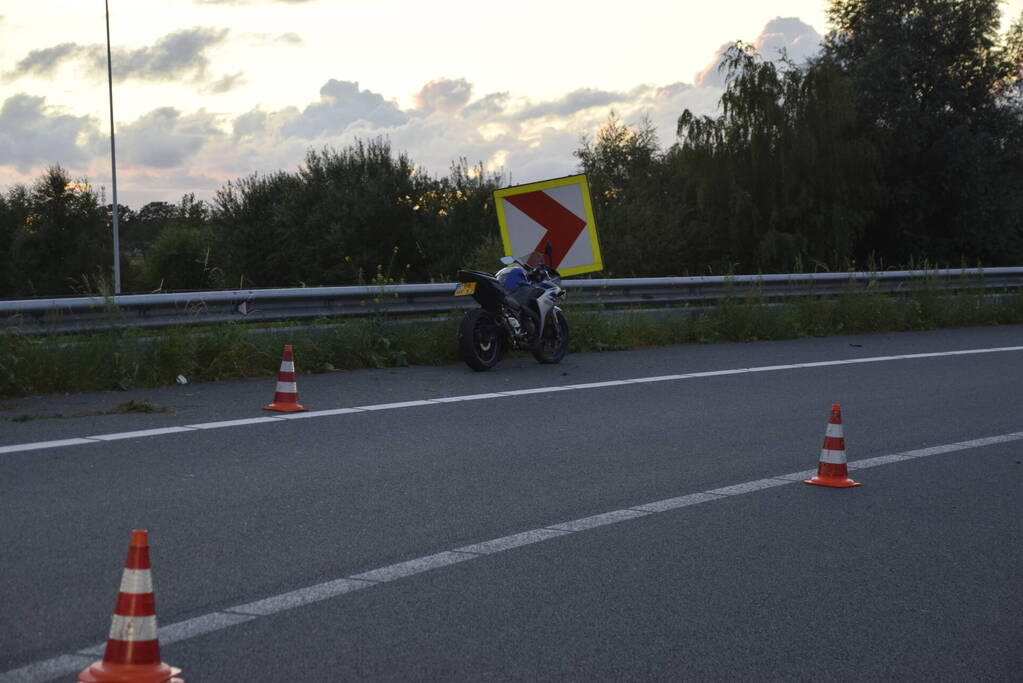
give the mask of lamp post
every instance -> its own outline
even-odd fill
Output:
[[[108,72],[108,83],[110,118],[110,138],[113,199],[112,213],[113,221],[113,253],[114,275],[114,294],[121,294],[121,280],[119,250],[119,214],[117,192],[116,161],[112,85],[112,74],[108,0],[104,0],[105,4]]]

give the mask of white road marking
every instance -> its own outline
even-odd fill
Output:
[[[225,428],[283,421],[341,415],[358,412],[375,411],[425,406],[437,403],[448,403],[562,391],[604,388],[636,383],[658,382],[786,370],[867,363],[1018,351],[1023,351],[1023,346],[1001,347],[847,359],[783,365],[776,365],[626,379],[515,390],[378,404],[364,406],[283,414],[279,416],[270,416],[191,424],[180,427],[172,427],[59,440],[0,446],[0,454],[21,452],[131,438],[152,437],[185,431]]]
[[[253,620],[431,570],[580,532],[703,503],[731,499],[735,497],[801,481],[815,474],[815,469],[803,472],[789,473],[633,506],[571,521],[562,522],[394,564],[254,601],[158,628],[158,636],[162,645],[185,640]],[[80,655],[87,654],[102,656],[105,645],[101,644],[80,650],[74,655],[62,655],[0,674],[0,683],[42,683],[80,670],[94,660]],[[1016,432],[849,462],[850,469],[879,466],[1023,439],[1023,432]]]
[[[474,555],[449,551],[387,566],[352,576],[351,578],[365,581],[382,582],[390,581],[420,573],[432,569],[472,559]]]
[[[894,454],[890,455],[882,456],[857,461],[852,463],[848,463],[847,468],[851,470],[868,468],[905,460],[912,459],[910,456],[899,454]]]
[[[201,430],[225,428],[240,426],[245,426],[263,423],[276,422],[283,418],[277,417],[259,417],[257,418],[250,418],[204,423],[191,424],[185,426]]]
[[[720,496],[708,492],[692,494],[666,499],[632,507],[629,509],[647,512],[662,512],[718,499]]]
[[[375,582],[346,579],[338,579],[281,594],[264,599],[232,607],[226,608],[225,612],[244,614],[256,616],[264,616],[298,607],[375,585]]]
[[[710,490],[705,493],[720,496],[727,496],[740,495],[777,486],[793,483],[792,480],[776,478],[767,478]]]
[[[80,445],[94,443],[98,443],[98,440],[87,438],[71,438],[67,439],[39,442],[6,446],[0,447],[0,454],[5,453],[54,448],[66,446]]]
[[[159,628],[158,633],[161,645],[170,644],[213,632],[254,619],[254,616],[221,612],[215,612]]]
[[[160,428],[108,434],[95,435],[84,438],[107,441],[154,436],[160,436],[168,434],[195,431],[195,427],[167,427],[165,428]]]
[[[544,528],[560,531],[576,532],[589,529],[595,528],[599,526],[621,522],[648,515],[650,513],[633,509],[623,509],[579,519],[550,525]]]
[[[394,409],[412,407],[435,404],[435,402],[430,400],[412,400],[414,401],[409,401],[361,406],[355,407],[359,410],[366,411],[370,411]]]
[[[454,549],[454,552],[479,554],[481,555],[499,552],[546,540],[569,533],[569,531],[561,531],[548,528],[543,528],[520,533]]]

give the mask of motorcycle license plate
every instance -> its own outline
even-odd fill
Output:
[[[454,293],[455,296],[472,295],[475,291],[476,286],[476,282],[466,282],[459,284]]]

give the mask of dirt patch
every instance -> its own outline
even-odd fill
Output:
[[[24,414],[8,418],[0,418],[0,420],[12,422],[27,422],[46,419],[61,419],[110,415],[134,413],[173,413],[170,408],[154,405],[146,401],[129,400],[107,410],[87,411],[72,413]]]

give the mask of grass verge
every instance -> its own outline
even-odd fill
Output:
[[[382,317],[342,320],[318,329],[291,327],[255,330],[242,325],[225,325],[205,330],[177,329],[159,333],[132,330],[58,339],[0,333],[0,399],[31,395],[171,385],[180,374],[191,382],[274,375],[279,368],[283,343],[293,344],[299,373],[457,362],[454,338],[458,317],[453,317],[428,323],[392,321]],[[676,310],[672,316],[624,311],[573,311],[569,300],[566,313],[573,332],[572,352],[618,350],[661,345],[751,341],[885,331],[922,330],[948,327],[1023,323],[1023,293],[1005,293],[995,296],[978,289],[951,294],[924,283],[903,294],[887,295],[870,286],[851,288],[839,297],[802,298],[785,303],[767,302],[758,294],[720,301],[717,306],[699,312],[689,309]]]

